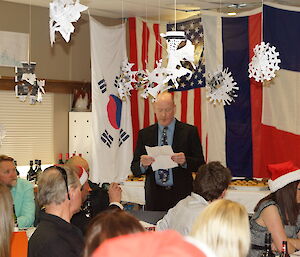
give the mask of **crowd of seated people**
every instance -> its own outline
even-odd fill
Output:
[[[233,201],[222,199],[225,194],[231,179],[230,170],[218,162],[210,162],[201,166],[194,181],[194,189],[192,194],[178,203],[174,208],[170,209],[166,215],[157,225],[157,232],[146,232],[140,222],[134,216],[123,210],[121,203],[121,190],[118,184],[112,183],[108,191],[103,190],[97,185],[88,180],[89,174],[89,168],[87,162],[81,157],[73,157],[66,165],[52,166],[44,170],[39,179],[37,197],[39,204],[45,208],[39,213],[39,223],[28,243],[28,257],[69,256],[79,257],[116,256],[142,256],[143,251],[150,256],[199,256],[252,257],[261,256],[264,247],[265,233],[271,233],[273,250],[277,251],[281,250],[282,241],[288,241],[288,249],[290,254],[300,248],[300,240],[298,236],[300,229],[299,209],[300,197],[300,169],[291,162],[269,165],[271,176],[269,183],[271,194],[264,198],[257,204],[254,214],[249,221],[248,214],[244,207]],[[34,224],[35,206],[32,184],[17,178],[13,158],[0,154],[0,209],[2,216],[0,223],[0,246],[0,257],[9,257],[11,236],[14,224],[14,215],[19,228],[25,228]],[[91,212],[87,213],[85,206],[87,199],[92,207]]]

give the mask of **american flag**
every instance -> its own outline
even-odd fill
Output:
[[[176,103],[176,112],[175,117],[179,120],[194,125],[198,127],[199,134],[201,137],[201,102],[203,102],[205,81],[204,73],[205,71],[203,55],[203,31],[201,18],[182,22],[176,24],[176,30],[185,31],[187,39],[191,41],[195,47],[195,71],[188,62],[183,62],[183,66],[193,71],[192,77],[188,80],[186,75],[177,80],[180,86],[177,90],[173,90],[175,105]],[[130,63],[135,63],[134,70],[146,69],[151,70],[155,68],[155,61],[163,59],[163,66],[166,67],[167,61],[166,40],[160,37],[160,33],[165,33],[166,31],[175,30],[175,24],[157,24],[137,18],[129,18]],[[151,101],[145,100],[139,95],[142,93],[133,89],[131,97],[132,124],[133,130],[133,147],[135,147],[137,138],[137,134],[139,130],[155,123],[155,117]]]

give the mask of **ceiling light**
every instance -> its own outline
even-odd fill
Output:
[[[227,15],[232,16],[234,16],[238,13],[234,12],[228,12]]]

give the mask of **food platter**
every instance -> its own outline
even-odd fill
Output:
[[[246,179],[236,179],[232,180],[229,186],[229,189],[247,191],[264,191],[269,190],[268,184],[267,183],[267,179],[250,179],[244,178]]]

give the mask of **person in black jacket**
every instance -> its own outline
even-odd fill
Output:
[[[82,206],[79,212],[72,216],[71,223],[76,226],[85,234],[87,226],[93,217],[94,217],[99,213],[107,209],[111,209],[115,208],[120,209],[124,209],[120,202],[121,200],[121,190],[120,186],[116,183],[111,183],[108,189],[101,187],[97,184],[92,182],[88,179],[89,175],[89,166],[86,160],[79,156],[74,156],[67,161],[66,165],[76,172],[80,179],[81,187]]]
[[[146,174],[145,188],[146,210],[153,211],[166,211],[174,206],[182,199],[189,195],[192,190],[192,172],[196,172],[201,165],[205,163],[197,128],[194,126],[181,122],[174,118],[176,108],[172,94],[167,92],[159,94],[154,105],[154,109],[157,119],[157,123],[141,130],[139,133],[136,147],[131,165],[131,170],[136,177],[142,174]],[[150,146],[150,147],[166,145],[172,145],[174,153],[170,158],[179,166],[168,170],[159,170],[153,171],[151,166],[155,160],[153,157],[148,155],[144,146]]]
[[[31,237],[28,244],[28,257],[49,257],[58,256],[78,257],[82,255],[84,244],[82,233],[78,228],[70,223],[73,214],[79,211],[82,202],[81,199],[81,185],[76,173],[66,167],[60,166],[51,166],[44,171],[39,179],[38,200],[40,205],[45,207],[45,212],[40,212],[40,222],[37,228]]]

